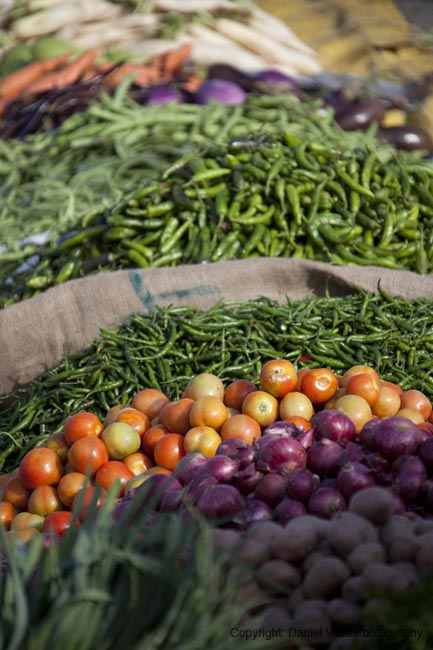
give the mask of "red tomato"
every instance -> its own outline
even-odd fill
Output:
[[[63,433],[54,433],[48,438],[42,446],[46,447],[54,451],[58,454],[60,458],[63,463],[67,460],[68,449],[68,445],[64,437]]]
[[[260,385],[261,389],[277,398],[281,398],[289,392],[295,390],[297,386],[297,372],[295,366],[290,361],[282,359],[268,360],[262,367],[260,374]]]
[[[257,421],[261,427],[266,427],[276,421],[278,414],[278,400],[272,395],[264,391],[254,391],[247,395],[242,405],[242,413],[251,417]]]
[[[404,417],[410,420],[414,423],[419,425],[425,422],[423,416],[419,411],[412,408],[407,407],[405,408],[401,408],[398,412],[397,410],[396,416]]]
[[[302,369],[298,371],[297,376],[297,387],[296,387],[299,392],[300,388],[300,387],[303,377],[311,371],[311,369],[309,368],[302,368]]]
[[[158,417],[158,424],[164,424],[169,430],[171,432],[184,435],[189,430],[190,426],[189,414],[194,403],[193,399],[186,397],[174,402],[169,402],[162,408]]]
[[[25,487],[22,483],[19,478],[12,478],[6,486],[3,493],[3,500],[7,501],[13,505],[17,510],[26,510],[28,503],[29,496],[31,491]]]
[[[134,428],[141,437],[144,433],[151,425],[150,419],[143,413],[137,409],[131,407],[121,410],[116,417],[114,421],[117,422],[122,422],[127,424]]]
[[[254,442],[260,438],[262,434],[260,425],[256,420],[249,416],[244,414],[238,414],[227,419],[223,425],[220,435],[222,440],[226,440],[231,438],[235,438],[243,440],[252,447]]]
[[[339,387],[336,392],[331,399],[327,400],[323,405],[324,410],[325,409],[330,409],[335,410],[337,401],[341,397],[346,394],[345,388]]]
[[[7,473],[0,475],[0,498],[4,497],[3,496],[3,493],[6,486],[10,481],[13,477],[11,474],[5,474]]]
[[[59,498],[57,490],[51,486],[44,485],[38,487],[33,490],[29,498],[28,507],[28,512],[40,515],[45,516],[55,511],[62,509],[63,505]]]
[[[279,414],[281,419],[286,419],[293,416],[299,416],[306,419],[308,421],[312,419],[314,410],[312,402],[306,395],[298,391],[293,391],[285,395],[280,402],[279,407]]]
[[[216,430],[220,429],[224,422],[228,416],[226,405],[218,398],[211,396],[204,396],[195,401],[189,413],[189,421],[191,427],[205,426],[210,427]]]
[[[224,386],[221,380],[216,375],[209,373],[201,373],[190,380],[187,385],[183,394],[183,398],[190,398],[194,400],[204,396],[213,396],[223,400],[224,398]]]
[[[379,398],[372,408],[373,415],[382,418],[394,416],[401,409],[401,401],[399,396],[395,390],[387,386],[381,386],[379,393]]]
[[[83,473],[72,471],[72,472],[65,474],[61,479],[57,487],[58,495],[61,501],[66,507],[71,508],[74,498],[79,491],[90,484],[89,478]]]
[[[310,422],[304,418],[300,416],[290,416],[284,419],[284,420],[293,424],[299,429],[303,430],[301,431],[306,431],[312,428]]]
[[[170,399],[162,392],[156,389],[148,388],[150,389],[145,389],[137,393],[132,401],[132,406],[146,415],[149,419],[151,421],[158,416],[161,409]]]
[[[348,378],[345,388],[346,394],[351,394],[363,397],[372,408],[379,398],[380,392],[380,382],[376,382],[375,378],[369,373],[359,373]]]
[[[154,459],[157,464],[170,470],[174,470],[179,460],[185,455],[184,440],[184,436],[176,433],[169,433],[159,439],[154,450]]]
[[[380,379],[378,373],[372,367],[365,365],[356,365],[349,368],[343,375],[342,380],[342,386],[345,387],[349,378],[357,374],[362,374],[366,373],[371,374],[377,384],[380,385]]]
[[[78,440],[70,447],[68,454],[68,459],[73,468],[78,472],[88,475],[93,475],[103,464],[109,460],[108,452],[106,447],[102,440],[95,436],[89,436]]]
[[[101,422],[97,416],[91,413],[83,411],[84,412],[79,412],[71,416],[66,420],[63,433],[67,445],[71,446],[78,440],[87,436],[100,436],[103,427]]]
[[[243,401],[249,392],[257,391],[257,386],[253,383],[245,379],[239,379],[228,385],[225,391],[224,402],[228,408],[234,409],[240,412],[242,408]]]
[[[418,427],[423,430],[427,432],[430,436],[433,436],[433,424],[429,422],[424,422],[420,424],[419,423]]]
[[[16,511],[12,504],[7,501],[0,501],[0,524],[5,528],[3,529],[8,530],[10,526],[12,520],[16,514]]]
[[[103,425],[103,428],[107,428],[111,424],[113,423],[121,411],[132,407],[132,404],[117,404],[110,408],[105,417]]]
[[[42,531],[46,533],[51,533],[59,536],[63,536],[67,530],[71,527],[73,518],[72,512],[63,510],[63,511],[54,512],[46,516],[42,527]],[[81,523],[77,520],[74,521],[74,526],[78,527]]]
[[[125,457],[122,461],[125,465],[135,476],[139,475],[143,473],[154,465],[153,461],[147,456],[143,453],[137,452]]]
[[[134,475],[123,462],[116,460],[111,460],[100,467],[95,476],[95,484],[106,490],[107,492],[116,481],[118,484],[118,495],[123,497],[124,491],[124,486]]]
[[[345,395],[339,399],[336,404],[336,410],[342,411],[344,413],[351,419],[355,426],[356,432],[360,433],[365,423],[372,418],[372,412],[370,407],[364,398],[356,395]]]
[[[387,381],[381,381],[381,387],[386,386],[393,389],[401,398],[402,392],[403,394],[403,389],[395,383]]]
[[[208,426],[203,425],[201,426],[195,426],[188,431],[184,438],[184,447],[186,453],[193,452],[199,452],[204,455],[210,457],[214,456],[218,447],[221,443],[222,439],[214,429]]]
[[[141,443],[141,437],[135,428],[123,422],[114,422],[105,429],[103,430],[101,438],[108,452],[109,459],[114,460],[120,460],[132,453],[134,453],[140,449]]]
[[[41,530],[45,518],[41,515],[36,514],[27,512],[21,512],[16,515],[13,519],[10,525],[10,530],[14,530],[19,531],[29,528],[35,528]]]
[[[87,517],[91,508],[96,507],[96,512],[106,500],[106,491],[98,486],[96,487],[90,486],[79,492],[75,497],[73,501],[73,510],[79,508],[78,517],[81,523]]]
[[[41,485],[56,485],[63,474],[63,466],[58,454],[52,450],[45,447],[37,447],[27,452],[21,462],[19,470],[19,477],[23,485],[28,489],[32,490]]]
[[[420,391],[415,389],[411,389],[403,392],[401,396],[401,407],[413,409],[420,412],[426,422],[432,413],[432,405],[430,401],[425,394]]]
[[[141,448],[148,457],[152,459],[154,453],[154,449],[157,442],[162,436],[168,434],[169,430],[166,426],[161,424],[157,424],[149,428],[143,435],[141,439]]]
[[[313,369],[308,373],[304,375],[301,382],[300,391],[309,397],[309,398],[313,404],[323,403],[332,398],[338,388],[338,381],[334,373],[330,370],[326,368],[320,368],[316,369]]]

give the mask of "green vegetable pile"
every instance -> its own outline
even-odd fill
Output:
[[[433,314],[431,301],[424,299],[409,301],[392,297],[382,290],[378,295],[360,292],[341,298],[316,297],[280,304],[266,299],[242,303],[220,303],[206,312],[190,307],[158,308],[148,315],[136,315],[125,325],[114,331],[103,330],[91,349],[65,358],[57,368],[44,374],[29,386],[0,398],[0,468],[14,469],[27,450],[62,428],[65,418],[80,410],[89,410],[101,417],[116,403],[125,403],[139,390],[149,387],[161,389],[172,399],[179,398],[189,380],[200,372],[215,372],[225,383],[243,377],[257,382],[261,365],[270,358],[287,358],[299,367],[327,367],[337,372],[354,364],[374,365],[383,380],[394,381],[404,389],[417,388],[433,399],[433,380],[431,376],[433,345]]]

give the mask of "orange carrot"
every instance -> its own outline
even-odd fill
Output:
[[[62,88],[78,81],[83,74],[92,66],[99,53],[97,50],[88,50],[83,53],[59,70],[45,75],[31,83],[24,88],[24,95],[34,94],[50,90],[54,88]]]
[[[181,85],[182,89],[183,89],[188,92],[195,93],[204,81],[199,77],[195,75],[190,75]]]
[[[71,53],[66,53],[46,60],[33,62],[13,72],[0,81],[0,97],[8,98],[9,100],[14,99],[19,96],[25,87],[39,79],[43,75],[54,70],[60,65],[64,63],[71,55]]]
[[[152,57],[150,64],[159,69],[164,77],[168,76],[173,77],[179,71],[182,64],[190,55],[192,51],[192,44],[186,44],[177,48]]]
[[[127,76],[132,73],[136,73],[133,82],[139,85],[144,85],[156,82],[159,80],[159,73],[157,69],[148,65],[130,62],[128,62],[121,65],[115,69],[106,76],[104,81],[111,87],[115,87]]]

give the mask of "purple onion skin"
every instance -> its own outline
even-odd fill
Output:
[[[222,455],[216,455],[208,459],[202,466],[202,473],[215,477],[220,482],[230,482],[237,471],[239,467],[239,463],[236,459],[227,457]]]
[[[353,442],[349,441],[344,448],[341,455],[339,459],[339,468],[343,467],[347,462],[354,462],[367,463],[367,459],[366,454],[360,444]]]
[[[185,487],[184,492],[184,496],[186,500],[188,500],[194,504],[196,504],[202,493],[208,489],[215,486],[219,483],[215,477],[208,475],[201,475],[194,477],[189,484]]]
[[[248,449],[243,449],[239,450],[237,457],[237,461],[239,462],[239,469],[244,469],[252,463],[254,462],[256,453],[254,451],[251,447],[246,448]]]
[[[133,504],[133,500],[123,499],[117,503],[111,512],[111,516],[116,522],[119,520],[129,511]]]
[[[268,506],[272,507],[279,503],[285,494],[286,488],[287,478],[281,474],[269,473],[260,478],[255,488],[254,494],[255,498],[263,502]]]
[[[184,103],[185,99],[181,91],[169,85],[159,85],[161,86],[156,86],[150,89],[147,95],[146,101],[147,105],[152,105],[161,106],[171,102]]]
[[[200,514],[206,518],[213,521],[225,522],[232,521],[233,517],[244,507],[245,501],[241,494],[235,487],[225,484],[220,484],[207,488],[201,495],[197,503],[197,508]]]
[[[309,449],[312,445],[314,442],[314,433],[313,429],[307,429],[306,431],[302,431],[296,436],[296,440],[301,444],[304,449]]]
[[[394,492],[393,491],[394,506],[394,510],[393,514],[398,514],[398,515],[407,513],[406,512],[406,505],[400,495]]]
[[[367,449],[371,450],[375,450],[375,441],[374,443],[376,429],[381,424],[381,419],[377,418],[373,418],[366,423],[362,429],[359,438],[361,445]]]
[[[309,513],[318,517],[328,519],[345,509],[346,503],[344,498],[339,491],[334,488],[326,487],[320,487],[312,494],[308,502],[307,507]]]
[[[319,486],[320,481],[319,477],[315,476],[309,469],[300,469],[292,471],[287,477],[287,483],[286,492],[289,497],[297,501],[306,502],[314,491]]]
[[[264,431],[264,435],[278,435],[295,437],[299,434],[299,430],[293,423],[283,420],[279,420],[266,427]]]
[[[260,450],[256,463],[257,469],[266,471],[288,473],[296,469],[305,468],[307,456],[307,453],[300,443],[293,438],[289,437],[283,437],[279,438],[274,438]]]
[[[335,476],[333,477],[327,477],[323,479],[322,480],[319,485],[321,487],[331,487],[329,488],[337,489],[337,477]]]
[[[405,502],[413,502],[420,498],[427,479],[427,471],[425,466],[419,458],[415,456],[405,455],[395,460],[392,466],[392,472],[396,475],[394,485],[396,491]]]
[[[356,435],[355,425],[349,417],[340,411],[329,409],[325,409],[315,414],[311,421],[315,439],[318,440],[325,438],[344,444],[355,439]]]
[[[189,452],[179,461],[173,473],[176,479],[183,485],[184,485],[191,481],[194,477],[201,469],[201,468],[208,458],[199,452]]]
[[[374,445],[376,450],[387,459],[395,459],[404,454],[415,454],[422,441],[421,430],[413,422],[403,417],[397,416],[393,416],[380,421],[380,424],[376,427],[374,437]]]
[[[292,519],[307,514],[307,510],[304,504],[300,501],[286,497],[281,501],[275,509],[274,514],[275,521],[283,525]]]
[[[362,489],[375,485],[374,479],[371,475],[371,470],[364,464],[355,461],[353,462],[347,462],[340,470],[337,477],[337,488],[346,500],[349,500],[354,493]]]
[[[159,511],[165,513],[178,511],[182,504],[183,490],[171,490],[164,495],[162,499],[159,507]]]
[[[322,477],[336,474],[338,470],[339,459],[343,450],[342,446],[338,443],[327,438],[323,438],[323,439],[315,443],[308,449],[307,456],[307,468]]]
[[[426,467],[431,470],[433,469],[433,437],[429,437],[429,438],[422,442],[418,450],[419,457]]]
[[[125,500],[131,500],[140,495],[144,495],[144,499],[143,503],[150,505],[157,509],[166,491],[182,489],[182,486],[178,480],[173,476],[165,474],[155,474],[151,476],[143,483],[137,487],[130,490],[125,496]]]
[[[250,448],[248,444],[243,440],[235,438],[229,438],[231,439],[224,440],[218,447],[216,451],[216,455],[224,455],[236,459],[240,450],[246,449]]]
[[[252,494],[255,490],[258,483],[264,475],[263,472],[257,470],[255,465],[256,464],[252,463],[242,470],[238,471],[234,479],[234,483],[241,493],[246,496]]]
[[[228,80],[216,79],[211,79],[202,83],[195,95],[196,102],[201,105],[205,105],[212,101],[216,101],[222,104],[229,105],[236,105],[243,104],[247,96],[245,91],[237,84]]]
[[[424,464],[421,459],[417,456],[407,455],[403,455],[398,458],[392,463],[391,468],[392,473],[397,475],[402,472],[409,470],[413,470],[419,473],[425,480],[427,477],[427,473],[426,468]]]
[[[272,520],[272,512],[268,505],[262,501],[257,499],[250,499],[245,502],[244,507],[233,517],[232,521],[239,529],[245,530],[250,525],[258,521],[268,520]]]
[[[375,475],[382,473],[387,473],[390,468],[390,462],[377,453],[369,453],[366,457],[366,462]]]
[[[425,508],[429,513],[433,513],[433,480],[431,480],[426,482],[425,488],[425,492],[423,502],[423,504]]]

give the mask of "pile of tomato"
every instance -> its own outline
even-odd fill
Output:
[[[372,367],[364,365],[353,366],[340,376],[325,368],[297,370],[291,361],[276,359],[264,363],[260,373],[259,386],[245,379],[234,381],[226,387],[216,375],[205,372],[190,379],[180,400],[172,401],[161,390],[145,389],[137,393],[129,404],[116,404],[109,410],[103,423],[94,413],[79,412],[66,419],[62,432],[53,433],[44,444],[27,452],[16,471],[0,476],[0,521],[10,538],[25,541],[38,534],[61,535],[72,525],[79,526],[86,516],[92,503],[102,504],[109,489],[116,490],[119,498],[148,479],[154,473],[172,473],[183,456],[191,451],[213,457],[222,441],[233,438],[241,439],[251,445],[266,432],[266,428],[279,420],[291,422],[299,429],[306,431],[311,427],[310,422],[316,412],[323,409],[334,409],[345,413],[353,422],[358,434],[368,420],[398,415],[407,418],[433,436],[432,405],[427,396],[417,389],[404,391],[397,385],[380,379],[378,374]]]

